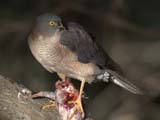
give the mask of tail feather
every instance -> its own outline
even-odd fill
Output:
[[[108,80],[109,80],[115,84],[129,91],[134,94],[143,94],[143,93],[140,89],[130,82],[123,77],[118,74],[115,72],[111,70],[107,70],[103,73],[109,75],[108,77],[103,77],[103,81],[108,82]]]

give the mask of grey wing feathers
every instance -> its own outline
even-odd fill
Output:
[[[119,75],[115,72],[111,70],[106,70],[110,75],[111,82],[112,82],[117,85],[124,88],[125,89],[135,94],[143,94],[143,92],[138,88],[130,82],[123,77]]]
[[[71,50],[77,54],[78,58],[78,60],[84,63],[92,62],[90,61],[94,59],[92,58],[97,54],[98,50],[98,48],[96,44],[94,42],[91,37],[83,28],[83,27],[78,24],[74,23],[68,23],[68,30],[62,33],[60,42],[64,45],[68,47]],[[103,63],[104,60],[102,58],[101,61],[98,63]]]
[[[142,94],[142,92],[135,86],[131,83],[129,82],[119,75],[119,74],[123,75],[123,73],[120,68],[119,65],[114,62],[103,49],[103,48],[99,46],[95,40],[93,40],[93,39],[88,32],[85,31],[83,27],[76,23],[69,23],[66,30],[62,33],[60,40],[60,43],[67,47],[68,48],[77,55],[79,61],[83,63],[93,63],[100,67],[101,69],[106,70],[107,68],[107,72],[111,75],[112,82],[128,90],[133,93],[138,94]]]
[[[69,29],[62,33],[60,41],[61,43],[62,44],[69,48],[71,51],[76,53],[80,62],[87,63],[91,62],[102,68],[105,68],[106,66],[112,69],[119,69],[115,63],[114,62],[103,49],[103,48],[99,46],[97,42],[93,39],[89,33],[85,31],[85,29],[83,27],[76,23],[68,23],[68,24],[67,28]],[[116,70],[119,71],[121,70]]]

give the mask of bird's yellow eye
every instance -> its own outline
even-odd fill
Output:
[[[49,24],[50,26],[54,26],[55,24],[55,22],[54,21],[50,21]]]

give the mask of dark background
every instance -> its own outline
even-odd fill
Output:
[[[60,16],[65,21],[74,21],[79,23],[82,25],[96,37],[98,41],[115,61],[120,64],[129,80],[131,81],[144,91],[145,95],[141,96],[132,94],[112,84],[98,83],[94,83],[91,85],[87,85],[85,89],[86,96],[89,96],[88,100],[86,100],[85,105],[87,113],[98,120],[160,120],[160,86],[160,19],[160,1],[156,0],[88,0],[13,0],[0,1],[0,74],[11,78],[36,92],[43,90],[54,90],[54,81],[59,79],[56,74],[51,75],[33,58],[27,44],[27,37],[30,32],[32,23],[36,17],[43,13],[50,12]],[[80,84],[77,80],[74,84]]]

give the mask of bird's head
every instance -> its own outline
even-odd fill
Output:
[[[33,31],[44,36],[49,36],[47,37],[54,35],[54,34],[56,31],[60,31],[64,29],[64,27],[63,27],[61,18],[55,15],[48,13],[44,14],[41,15],[37,18],[33,29],[35,30]]]

